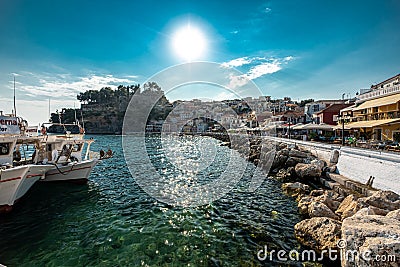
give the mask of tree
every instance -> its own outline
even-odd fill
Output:
[[[314,99],[309,99],[305,100],[301,100],[300,104],[299,105],[300,107],[304,107],[307,103],[311,103],[314,102]]]
[[[156,92],[160,92],[162,91],[160,86],[155,82],[148,82],[143,85],[144,92],[145,91]]]
[[[143,85],[142,90],[140,84],[128,85],[120,85],[113,89],[109,87],[104,87],[99,90],[88,90],[77,95],[77,99],[82,103],[86,104],[84,111],[85,129],[86,127],[87,132],[98,133],[108,133],[121,132],[123,122],[127,106],[133,95],[141,96],[136,99],[137,103],[132,103],[135,105],[146,105],[146,103],[154,100],[158,100],[151,112],[147,121],[163,120],[167,117],[173,107],[165,96],[163,91],[159,85],[155,82],[149,82]],[[69,112],[68,115],[62,114],[62,123],[73,122],[65,119],[70,117]],[[51,121],[58,122],[58,114],[52,114]],[[80,111],[78,113],[80,116]]]

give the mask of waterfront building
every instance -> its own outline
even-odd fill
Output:
[[[313,114],[318,112],[324,109],[333,104],[345,104],[347,100],[343,100],[320,100],[309,103],[306,104],[304,110],[305,120],[307,123],[312,122],[313,122]]]
[[[287,111],[276,113],[272,116],[272,121],[279,121],[285,123],[295,124],[300,123],[304,123],[304,116],[303,112],[300,111],[288,110]]]
[[[369,100],[375,99],[394,94],[400,93],[400,74],[398,74],[377,84],[373,85],[368,89],[360,89],[360,93],[356,95],[356,103],[359,104]]]
[[[400,74],[388,79],[376,85],[371,86],[370,91],[359,94],[355,105],[341,110],[341,123],[344,123],[344,128],[354,132],[359,136],[365,139],[371,139],[379,141],[391,140],[392,141],[400,141],[400,86],[399,84]]]
[[[336,125],[338,120],[338,116],[340,111],[341,110],[352,105],[353,104],[332,104],[327,107],[313,114],[313,120],[316,124],[320,124],[322,123],[332,125]]]

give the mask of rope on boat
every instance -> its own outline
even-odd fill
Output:
[[[60,169],[57,164],[53,163],[51,164],[54,165],[60,174],[65,175],[66,175],[72,171],[74,166],[76,165],[74,164],[72,164],[71,169],[67,171],[64,172],[60,170]]]

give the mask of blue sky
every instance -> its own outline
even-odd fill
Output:
[[[47,119],[49,97],[52,110],[64,106],[79,106],[75,96],[79,91],[123,84],[142,83],[164,69],[184,62],[171,47],[176,31],[189,24],[201,31],[205,39],[206,47],[203,54],[195,60],[217,62],[228,68],[236,68],[259,87],[263,94],[277,97],[290,96],[296,100],[305,98],[326,99],[340,98],[343,92],[353,95],[357,91],[399,73],[400,52],[399,15],[400,1],[288,1],[282,0],[256,1],[144,1],[3,0],[0,4],[0,93],[3,103],[0,109],[10,113],[12,106],[12,78],[16,75],[17,85],[18,113],[34,123]],[[196,85],[192,92],[189,85],[181,98],[195,98],[202,89]],[[222,95],[209,87],[204,89],[209,97]],[[244,86],[236,75],[232,81],[238,87]],[[179,98],[176,94],[170,97]]]

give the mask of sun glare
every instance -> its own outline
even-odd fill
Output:
[[[203,56],[206,48],[206,40],[202,32],[198,28],[188,25],[178,30],[174,35],[172,42],[173,48],[176,54],[181,58],[187,61],[191,61],[199,59]]]

